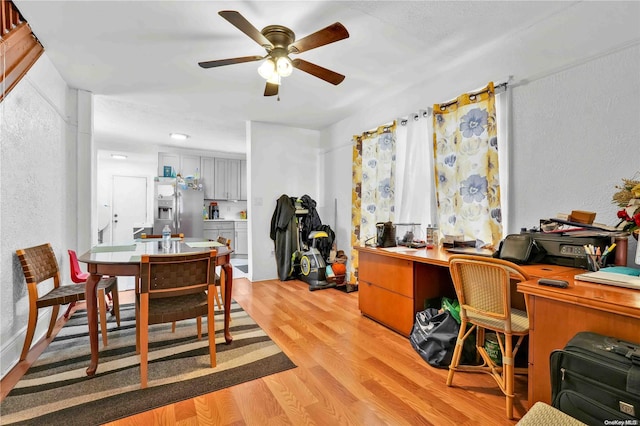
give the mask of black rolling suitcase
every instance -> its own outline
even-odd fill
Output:
[[[601,426],[605,424],[639,425],[640,409],[640,344],[625,341],[590,332],[580,332],[573,337],[562,350],[553,351],[550,358],[552,397],[552,406],[587,424]]]

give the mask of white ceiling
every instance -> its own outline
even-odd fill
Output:
[[[488,51],[499,52],[502,45],[510,45],[514,57],[498,55],[497,63],[504,62],[503,76],[510,75],[515,63],[531,61],[531,68],[544,69],[543,63],[552,58],[554,67],[639,41],[640,18],[639,2],[408,1],[64,1],[14,0],[68,86],[89,91],[95,95],[94,139],[101,145],[113,143],[134,149],[144,144],[165,145],[240,153],[245,152],[245,120],[259,121],[320,130],[370,105],[390,97],[423,81],[434,81],[442,72],[466,65],[482,70]],[[279,100],[263,96],[265,81],[257,74],[258,61],[204,70],[196,64],[201,61],[264,54],[263,48],[217,14],[221,10],[237,10],[259,30],[275,23],[291,28],[299,39],[339,20],[349,30],[349,38],[296,56],[347,76],[337,87],[296,69],[282,84]],[[187,142],[175,143],[168,138],[169,132],[183,132],[192,136]]]

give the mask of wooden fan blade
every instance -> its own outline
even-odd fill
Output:
[[[295,59],[291,62],[294,67],[310,74],[326,81],[332,84],[337,85],[341,83],[345,78],[345,76],[330,70],[301,59]]]
[[[344,39],[349,38],[349,33],[341,23],[337,22],[329,26],[292,43],[289,47],[289,53],[300,53],[306,51],[328,44]]]
[[[244,57],[231,58],[220,60],[216,60],[200,62],[198,64],[203,68],[209,68],[222,66],[241,63],[248,62],[257,61],[265,58],[262,56],[248,56]]]
[[[225,19],[260,45],[266,48],[273,48],[272,43],[256,28],[237,11],[226,10],[219,12],[219,15]]]
[[[279,86],[278,84],[275,84],[267,82],[266,85],[265,89],[264,96],[274,96],[278,94]]]

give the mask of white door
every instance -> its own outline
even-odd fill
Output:
[[[147,177],[113,176],[112,207],[113,205],[111,222],[112,226],[112,243],[116,244],[133,240],[133,233],[134,227],[147,222]]]

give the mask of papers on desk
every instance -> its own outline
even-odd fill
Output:
[[[383,250],[391,252],[413,252],[418,251],[418,249],[406,247],[407,246],[395,246],[397,247],[392,247],[380,248]]]
[[[608,267],[598,271],[581,274],[575,276],[575,279],[583,281],[598,283],[640,290],[640,269],[624,267]]]

